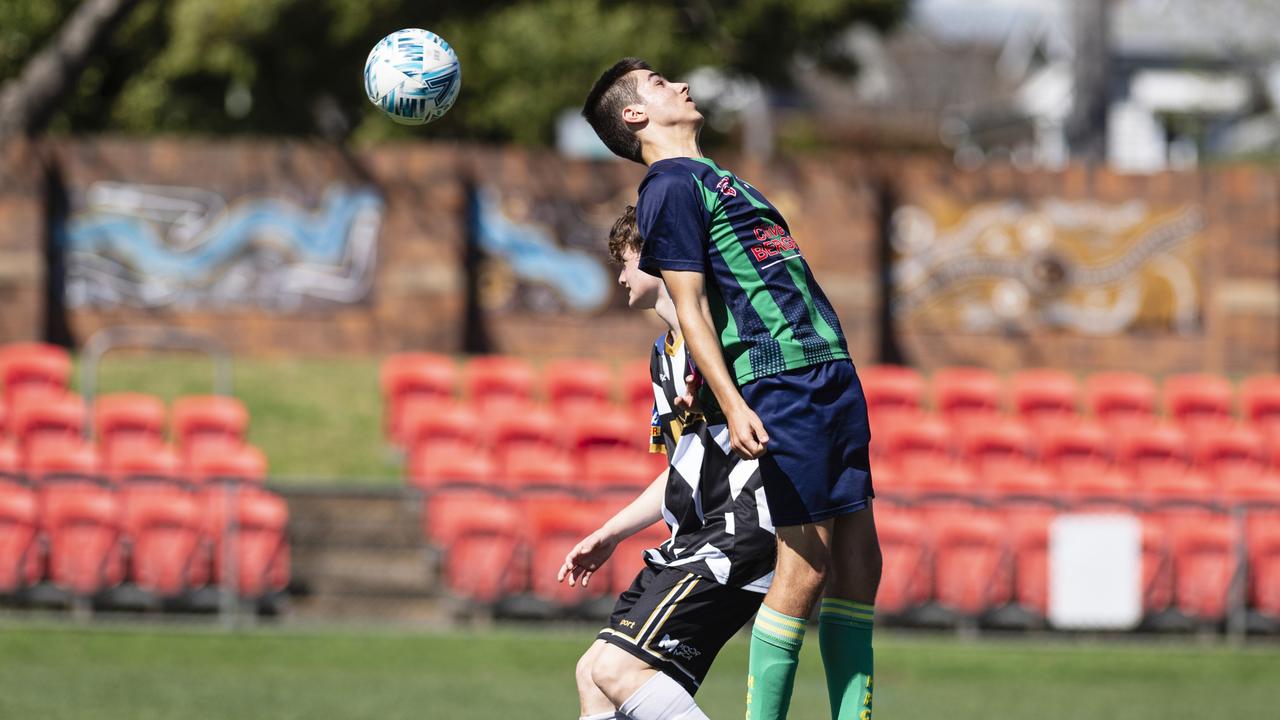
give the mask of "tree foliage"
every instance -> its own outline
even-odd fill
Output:
[[[87,67],[51,122],[55,132],[93,132],[305,135],[320,132],[372,140],[414,133],[381,119],[362,94],[361,73],[366,53],[381,36],[401,27],[427,27],[450,40],[463,62],[463,90],[456,107],[431,129],[432,136],[541,144],[549,141],[557,114],[579,104],[596,75],[620,56],[641,55],[671,76],[708,64],[785,89],[801,57],[836,70],[851,70],[840,43],[846,28],[858,21],[885,28],[902,18],[909,0],[659,0],[643,4],[602,0],[435,0],[430,3],[396,0],[142,0]],[[76,3],[72,0],[8,0],[0,5],[0,78],[10,79],[54,34]]]

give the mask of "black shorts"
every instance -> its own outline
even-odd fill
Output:
[[[752,618],[764,598],[763,594],[726,586],[679,568],[654,568],[646,566],[638,574],[630,587],[620,595],[607,627],[597,637],[626,651],[677,681],[691,694],[695,693],[723,645]]]

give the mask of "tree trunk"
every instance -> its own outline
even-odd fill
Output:
[[[94,52],[113,30],[137,5],[138,0],[84,0],[67,19],[50,42],[28,61],[20,74],[0,87],[0,138],[19,134],[33,137],[43,129],[56,110],[62,97],[71,90]]]

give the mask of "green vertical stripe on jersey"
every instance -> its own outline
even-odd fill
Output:
[[[781,309],[768,293],[750,293],[748,287],[764,286],[764,281],[755,265],[748,256],[737,234],[737,230],[729,221],[715,191],[707,188],[699,180],[698,185],[702,192],[704,201],[711,216],[711,239],[743,290],[747,292],[749,301],[772,335],[779,343],[787,367],[798,367],[807,364],[803,349],[795,337],[791,326],[786,321]],[[750,375],[754,377],[754,369],[750,369],[750,352],[739,357],[746,357]],[[723,176],[728,174],[716,169]]]
[[[735,378],[740,378],[751,374],[752,370],[748,351],[739,351],[732,346],[742,344],[738,331],[735,318],[728,308],[716,283],[710,282],[705,284],[709,302],[709,307],[713,321],[717,326],[722,328],[720,335],[720,341],[721,347],[727,350],[731,350],[729,356],[734,357],[733,365],[730,369]]]

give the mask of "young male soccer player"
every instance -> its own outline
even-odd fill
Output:
[[[623,539],[663,518],[671,528],[672,538],[645,553],[646,566],[618,600],[608,624],[578,663],[576,674],[584,719],[695,720],[707,718],[692,698],[720,648],[757,612],[773,571],[775,541],[756,460],[740,460],[729,448],[723,420],[710,408],[704,416],[682,407],[691,368],[673,307],[659,280],[637,269],[641,242],[635,227],[634,208],[629,206],[610,234],[610,254],[622,267],[618,282],[628,288],[631,308],[653,308],[670,328],[652,347],[651,372],[655,396],[650,450],[667,453],[670,466],[640,496],[569,552],[558,578],[586,584]]]
[[[664,278],[692,357],[727,418],[732,447],[743,457],[757,458],[778,539],[776,575],[753,627],[747,699],[748,720],[785,718],[807,619],[826,589],[819,620],[819,639],[834,719],[871,718],[873,657],[871,642],[873,606],[882,566],[871,506],[872,489],[868,453],[870,436],[864,398],[835,313],[817,283],[780,213],[752,186],[703,156],[697,142],[703,119],[684,84],[669,82],[642,60],[627,57],[605,72],[590,91],[582,114],[615,154],[649,166],[637,202],[638,226],[644,239],[640,269]]]

